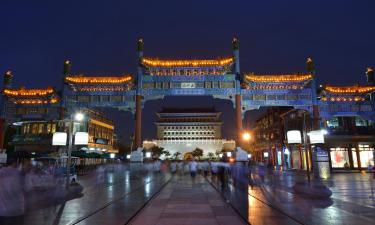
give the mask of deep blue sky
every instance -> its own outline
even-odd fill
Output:
[[[198,1],[194,0],[184,1],[101,1],[97,0],[83,1],[32,1],[0,0],[0,71],[13,70],[15,86],[24,85],[28,87],[59,86],[62,78],[62,62],[69,58],[73,63],[73,72],[91,75],[115,75],[125,73],[135,73],[137,60],[135,50],[137,37],[143,37],[145,42],[145,56],[174,58],[213,58],[231,55],[231,38],[236,35],[240,40],[241,68],[243,72],[272,73],[283,73],[305,71],[305,58],[309,56],[313,57],[318,71],[317,78],[319,83],[350,84],[365,81],[364,71],[367,66],[375,66],[375,28],[374,24],[375,0],[348,0],[312,1],[294,0],[282,1],[278,0],[252,1]],[[213,104],[210,98],[190,98],[182,99],[168,98],[165,102],[158,101],[147,103],[144,114],[146,126],[143,135],[149,138],[154,136],[153,115],[161,105],[191,106],[197,102],[202,106]],[[219,110],[224,110],[224,135],[232,138],[233,110],[228,102],[214,101]],[[127,137],[134,125],[129,113],[114,112],[121,123],[121,133]]]

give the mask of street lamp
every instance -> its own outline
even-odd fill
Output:
[[[244,133],[243,133],[242,137],[244,141],[248,141],[252,138],[251,137],[250,133],[246,132]]]
[[[68,153],[67,164],[67,171],[66,186],[67,190],[69,188],[70,180],[70,173],[71,159],[71,155],[73,143],[73,137],[74,123],[75,121],[79,122],[83,120],[85,116],[84,115],[84,114],[80,112],[75,112],[77,113],[71,114],[69,124],[69,141],[68,150],[67,155]]]

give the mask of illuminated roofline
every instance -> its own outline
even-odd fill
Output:
[[[65,79],[67,82],[79,84],[83,84],[87,83],[92,84],[97,84],[101,83],[112,84],[124,83],[128,82],[132,80],[132,76],[128,75],[121,76],[115,77],[116,76],[111,76],[105,77],[107,76],[99,77],[92,77],[80,75],[76,76],[67,76]]]
[[[43,89],[27,89],[23,88],[17,89],[4,89],[4,94],[8,96],[45,96],[54,93],[54,89],[50,87]]]
[[[342,94],[362,93],[366,93],[373,92],[375,91],[375,86],[361,86],[357,85],[349,86],[332,86],[328,85],[324,87],[324,91],[325,90],[331,93]]]
[[[233,57],[229,57],[227,58],[219,59],[199,60],[165,60],[146,58],[142,58],[142,64],[147,66],[156,67],[190,67],[211,66],[225,66],[230,64],[234,62],[234,58]]]
[[[270,75],[261,75],[249,74],[245,74],[245,79],[249,81],[256,82],[300,82],[309,80],[313,78],[313,75],[311,74],[290,74]]]

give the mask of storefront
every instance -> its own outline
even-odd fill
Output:
[[[352,143],[350,144],[343,144],[329,147],[330,155],[331,169],[364,169],[370,166],[374,166],[374,144],[366,143]]]

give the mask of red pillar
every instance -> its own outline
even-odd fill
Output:
[[[142,147],[141,130],[142,110],[142,96],[140,95],[136,95],[136,115],[135,134],[135,145],[138,149],[138,147]]]
[[[241,95],[237,94],[235,95],[236,117],[237,141],[237,146],[242,146],[242,141],[241,137],[242,129],[242,118],[241,99]]]

